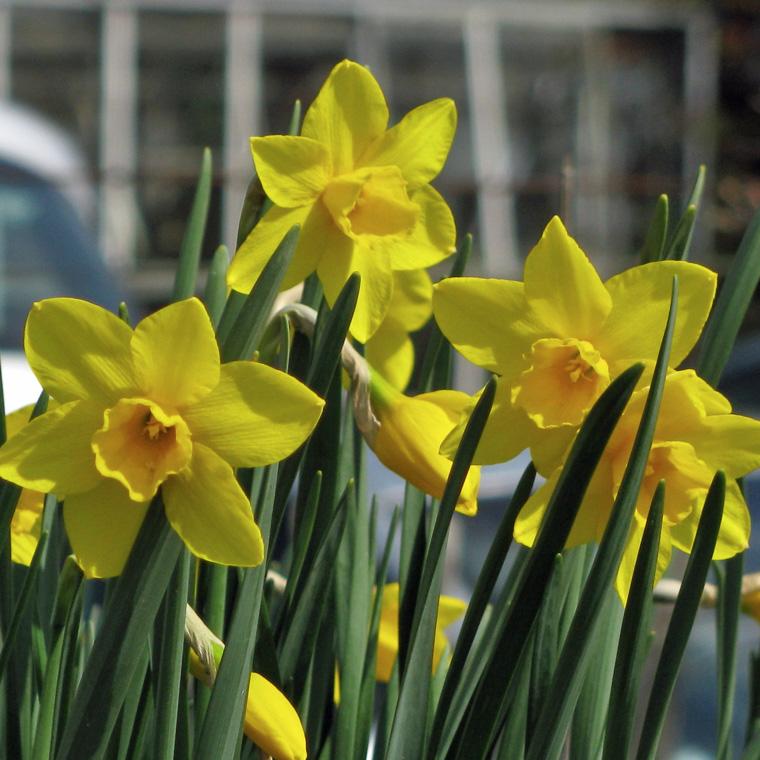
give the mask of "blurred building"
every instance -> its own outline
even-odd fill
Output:
[[[718,28],[710,11],[701,4],[652,2],[488,1],[367,2],[352,0],[0,0],[0,95],[33,107],[69,131],[83,145],[99,197],[99,242],[110,264],[128,274],[140,296],[150,303],[165,298],[190,205],[203,145],[214,153],[215,185],[206,254],[220,242],[233,243],[242,196],[252,174],[248,135],[286,131],[295,98],[308,105],[333,64],[347,55],[372,67],[388,98],[394,120],[420,102],[440,96],[454,97],[459,107],[459,130],[448,164],[436,184],[453,206],[460,231],[476,233],[475,271],[513,277],[550,216],[561,210],[573,232],[605,272],[620,269],[640,245],[657,194],[668,191],[677,210],[700,162],[714,167],[719,61]],[[698,243],[704,248],[711,238],[711,224],[703,225]]]

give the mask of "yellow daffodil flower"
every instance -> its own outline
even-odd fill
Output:
[[[305,733],[297,712],[286,696],[273,684],[263,676],[257,673],[250,673],[243,730],[246,736],[274,760],[304,760],[307,756]],[[210,687],[213,685],[196,653],[190,648],[189,663],[191,673]],[[217,667],[219,665],[224,648],[224,644],[215,644],[212,648]]]
[[[454,251],[455,227],[451,211],[438,193],[428,184],[442,169],[456,129],[456,108],[451,99],[438,99],[413,109],[396,125],[388,130],[389,112],[383,93],[368,68],[346,60],[333,69],[304,118],[301,136],[272,136],[252,138],[251,145],[256,170],[264,189],[274,205],[257,224],[237,252],[228,272],[228,286],[239,291],[248,292],[278,244],[293,225],[301,225],[300,239],[282,287],[289,288],[316,270],[330,305],[353,271],[361,274],[361,288],[351,327],[353,337],[365,344],[384,319],[393,295],[393,271],[423,269],[440,261]]]
[[[421,490],[437,498],[441,498],[451,467],[451,461],[439,453],[441,441],[459,419],[470,399],[465,393],[451,390],[436,391],[411,397],[400,393],[373,370],[370,377],[370,397],[373,410],[380,424],[378,429],[367,437],[368,443],[382,463]],[[456,507],[457,511],[467,515],[474,515],[477,511],[477,495],[480,478],[480,467],[472,466],[469,471]]]
[[[378,643],[376,667],[376,680],[388,683],[398,653],[399,643],[398,631],[399,609],[399,583],[391,583],[384,586],[382,594],[381,609],[381,616],[378,633]],[[438,614],[436,622],[432,669],[436,670],[448,647],[448,641],[444,633],[444,629],[463,616],[467,607],[466,603],[454,597],[440,596],[439,601]]]
[[[711,270],[685,261],[660,261],[634,267],[603,282],[582,250],[566,231],[558,217],[553,218],[525,262],[524,282],[474,278],[450,278],[434,286],[434,315],[445,336],[468,359],[499,376],[494,405],[474,460],[482,465],[509,460],[529,446],[539,472],[546,474],[545,458],[550,460],[565,448],[593,403],[618,374],[639,360],[653,367],[669,310],[673,275],[679,278],[678,310],[670,364],[676,368],[692,349],[701,332],[713,301],[717,277]],[[451,456],[464,429],[461,422],[445,442],[442,451]]]
[[[715,472],[722,468],[728,478],[724,511],[714,555],[714,559],[727,559],[748,547],[750,518],[746,503],[735,480],[760,466],[760,422],[732,413],[729,401],[690,370],[670,373],[666,379],[660,412],[642,486],[637,501],[634,521],[616,581],[617,590],[622,599],[626,599],[647,515],[655,489],[660,480],[665,480],[665,504],[656,578],[660,577],[669,563],[672,547],[688,553],[692,547],[705,497]],[[592,478],[567,543],[571,546],[600,539],[606,526],[614,499],[620,486],[643,410],[648,388],[635,392],[615,429]],[[523,544],[532,545],[561,470],[558,466],[543,485],[531,496],[519,515],[515,528],[515,538]]]
[[[23,488],[10,525],[11,560],[16,563],[29,566],[36,549],[39,540],[42,514],[44,503],[44,493]],[[28,422],[33,409],[33,405],[28,405],[9,414],[5,417],[7,439],[16,435]]]
[[[194,555],[217,563],[250,566],[262,562],[263,540],[253,518],[250,503],[234,476],[233,468],[265,465],[282,459],[302,444],[316,424],[324,402],[294,378],[269,367],[251,362],[232,362],[221,366],[212,324],[201,302],[193,298],[170,305],[141,321],[134,330],[111,313],[83,300],[56,298],[35,303],[25,326],[25,352],[39,383],[60,405],[29,423],[0,449],[0,476],[29,489],[54,493],[64,500],[64,521],[71,544],[86,575],[105,578],[120,573],[151,500],[161,486],[167,519]]]
[[[387,314],[380,326],[366,345],[365,355],[370,364],[395,388],[402,391],[406,388],[411,378],[414,366],[415,354],[414,346],[409,334],[423,327],[432,316],[432,283],[426,270],[414,270],[412,271],[394,272],[394,283],[393,294]]]
[[[760,623],[760,590],[754,590],[752,591],[743,593],[741,599],[741,607],[742,611],[749,615],[759,623]]]

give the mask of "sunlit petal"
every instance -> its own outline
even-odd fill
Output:
[[[91,446],[91,440],[94,433],[103,423],[103,407],[97,403],[75,401],[60,406],[36,418],[19,431],[0,448],[0,476],[24,487],[43,492],[55,492],[59,497],[91,489],[99,482],[100,476],[95,467],[95,459]]]
[[[596,339],[595,345],[607,358],[608,362],[616,361],[616,372],[620,372],[635,361],[656,358],[662,338],[670,306],[673,277],[677,275],[679,283],[678,309],[669,364],[675,368],[681,363],[698,339],[709,313],[716,289],[717,275],[712,271],[693,263],[678,261],[659,261],[631,268],[607,281],[605,286],[612,298],[613,307]]]
[[[295,225],[303,225],[310,211],[310,206],[288,209],[273,205],[255,226],[238,249],[227,271],[227,283],[230,288],[245,293],[249,292],[274,252],[289,230]]]
[[[405,389],[412,375],[415,357],[414,345],[407,332],[393,320],[386,319],[366,344],[365,357],[373,368],[389,382],[392,386],[401,391]]]
[[[433,302],[434,316],[443,333],[459,352],[472,362],[488,370],[512,378],[525,366],[523,357],[536,339],[542,335],[542,328],[533,318],[525,300],[523,283],[513,281],[463,277],[446,279],[434,285]]]
[[[81,567],[88,577],[111,577],[121,573],[148,508],[149,502],[135,502],[130,499],[125,488],[114,480],[102,478],[96,488],[89,491],[68,496],[64,503],[64,520],[67,534],[73,550]]]
[[[457,117],[455,102],[447,98],[441,98],[421,105],[406,114],[401,121],[372,143],[360,158],[357,166],[372,166],[395,165],[400,167],[411,189],[429,182],[441,171],[449,152],[456,131]]]
[[[263,364],[239,361],[223,365],[219,384],[214,391],[200,402],[184,411],[183,418],[191,429],[194,441],[209,447],[233,466],[257,467],[282,460],[302,445],[314,428],[325,403],[302,383],[291,376]]]
[[[313,203],[328,181],[332,170],[330,155],[326,146],[307,137],[275,135],[264,137],[251,138],[251,148],[258,176],[266,193],[275,205],[287,208],[293,208]]]
[[[241,489],[229,464],[203,444],[194,443],[192,462],[186,469],[168,479],[162,488],[168,521],[192,552],[200,558],[221,564],[248,567],[260,564],[264,557],[264,547],[261,533],[253,518],[249,501]]]
[[[83,399],[92,399],[107,403],[133,390],[135,386],[131,366],[130,341],[133,331],[117,316],[89,302],[70,298],[54,298],[34,303],[25,324],[25,350],[27,359],[40,383],[49,394],[61,402]]]
[[[135,371],[141,390],[140,394],[170,409],[178,409],[196,402],[215,388],[219,380],[220,362],[218,346],[210,318],[203,304],[196,298],[190,298],[165,307],[142,320],[136,327],[131,343]]]
[[[392,266],[394,270],[411,270],[425,268],[435,265],[453,253],[455,249],[456,237],[456,228],[452,212],[442,196],[431,186],[426,185],[409,194],[410,199],[418,209],[417,220],[413,228],[405,235],[394,236],[390,248]]]
[[[385,131],[388,121],[388,108],[381,88],[368,69],[352,61],[345,60],[334,67],[306,114],[304,118],[301,134],[327,146],[331,155],[335,174],[341,174],[354,169],[358,158],[363,155],[371,143]]]
[[[533,312],[553,336],[590,340],[594,344],[594,339],[612,308],[612,299],[591,263],[575,241],[568,233],[558,217],[554,217],[547,226],[540,240],[527,257],[524,270],[525,295]]]

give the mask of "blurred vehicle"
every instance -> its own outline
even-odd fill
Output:
[[[31,304],[38,299],[55,296],[72,296],[87,299],[113,310],[123,299],[99,252],[88,223],[93,218],[94,197],[82,157],[73,142],[52,125],[28,109],[6,102],[0,104],[0,346],[6,409],[11,410],[36,399],[40,388],[21,354],[24,323]]]

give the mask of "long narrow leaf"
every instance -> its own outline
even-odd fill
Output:
[[[700,519],[698,528],[679,594],[675,603],[650,693],[636,760],[654,760],[666,715],[683,655],[699,606],[721,524],[725,495],[726,479],[723,471],[717,471],[707,495]]]

